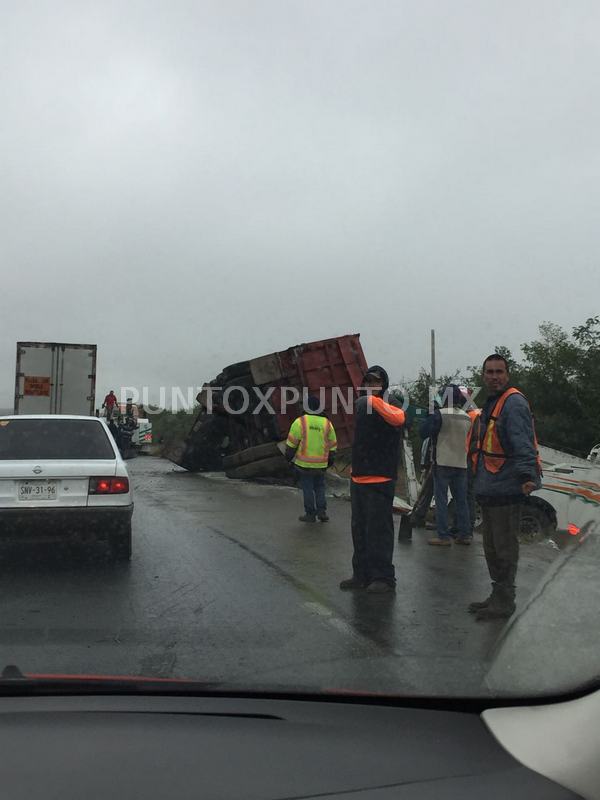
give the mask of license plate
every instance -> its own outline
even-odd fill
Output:
[[[57,487],[56,482],[50,481],[21,481],[18,486],[18,499],[21,501],[49,501],[57,499]]]

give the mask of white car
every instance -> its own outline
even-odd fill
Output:
[[[23,541],[106,541],[115,560],[130,560],[132,546],[131,523],[133,508],[133,495],[126,466],[105,422],[95,417],[63,415],[0,416],[0,534],[3,539]]]

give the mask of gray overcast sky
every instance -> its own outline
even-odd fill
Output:
[[[536,335],[538,323],[548,319],[569,328],[600,311],[600,5],[596,2],[400,2],[357,1],[76,2],[0,2],[0,251],[3,289],[0,298],[0,408],[12,405],[15,343],[17,339],[92,342],[99,345],[99,393],[124,385],[195,385],[215,375],[224,364],[318,338],[359,331],[368,361],[385,364],[394,378],[414,375],[429,359],[429,328],[438,329],[440,371],[477,362],[499,342],[515,348]]]

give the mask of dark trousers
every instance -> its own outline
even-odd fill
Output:
[[[434,493],[433,472],[432,465],[426,469],[416,502],[410,514],[410,521],[412,526],[417,527],[425,526],[427,514],[429,510]]]
[[[467,500],[469,515],[471,537],[474,533],[476,518],[476,500],[474,490],[475,475],[470,466],[467,470]]]
[[[352,561],[354,578],[367,584],[375,580],[382,580],[395,585],[395,572],[393,562],[394,539],[393,502],[396,482],[390,481],[385,483],[373,484],[363,484],[351,483],[352,534],[354,550]]]
[[[439,539],[450,539],[451,535],[449,527],[448,510],[448,489],[451,492],[456,512],[456,525],[458,538],[466,539],[471,536],[471,529],[467,499],[467,470],[463,468],[441,466],[435,465],[433,470],[435,493],[437,534]]]
[[[521,514],[521,503],[513,503],[508,505],[496,506],[482,505],[483,525],[483,539],[484,551],[489,572],[494,589],[498,589],[509,598],[514,599],[515,595],[515,582],[518,564],[519,552],[519,538]]]
[[[314,516],[318,513],[325,513],[326,509],[325,478],[326,469],[322,468],[305,468],[297,467],[300,483],[303,492],[305,515]]]

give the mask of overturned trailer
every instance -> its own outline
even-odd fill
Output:
[[[268,477],[281,478],[291,477],[291,468],[282,454],[282,444],[294,419],[303,413],[303,399],[309,394],[322,398],[324,412],[332,421],[337,432],[339,460],[342,468],[348,463],[354,430],[353,403],[367,365],[358,333],[297,345],[284,350],[227,366],[214,380],[206,384],[198,395],[199,411],[185,440],[165,454],[175,463],[191,471],[226,470],[228,477],[241,478]]]

